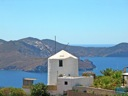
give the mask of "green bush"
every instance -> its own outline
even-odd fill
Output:
[[[1,88],[0,91],[0,96],[28,96],[26,94],[22,89],[18,88]]]
[[[31,89],[31,96],[50,96],[47,90],[47,86],[42,83],[38,83],[34,85],[33,85]]]
[[[94,86],[100,88],[108,89],[113,90],[117,87],[121,86],[122,82],[122,72],[120,71],[114,70],[110,68],[107,68],[107,69],[100,72],[104,75],[102,76],[95,77],[97,78],[94,80]]]

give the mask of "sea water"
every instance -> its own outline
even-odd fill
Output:
[[[105,70],[107,68],[111,68],[115,70],[122,70],[123,72],[123,68],[128,66],[128,57],[81,57],[84,59],[88,59],[93,62],[94,65],[96,65],[96,68],[92,71],[95,73],[97,74],[95,75],[101,75],[100,71]]]
[[[34,73],[30,72],[18,71],[0,70],[0,87],[13,87],[20,88],[22,87],[23,79],[24,78],[36,78],[37,80],[36,79],[34,83],[43,82],[41,83],[47,84],[47,73]],[[124,67],[128,66],[128,57],[81,57],[84,59],[88,59],[94,63],[95,66],[96,64],[96,68],[92,71],[95,73],[97,74],[95,75],[101,75],[100,71],[105,69],[107,68],[111,68],[117,70],[123,70]],[[79,72],[81,76],[81,74],[84,72]]]
[[[47,73],[37,73],[27,72],[21,71],[7,70],[0,70],[0,87],[12,87],[21,88],[23,83],[23,78],[33,78],[37,79],[33,82],[36,83],[41,82],[45,84],[47,84]]]

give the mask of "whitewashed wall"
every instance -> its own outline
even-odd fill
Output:
[[[57,83],[57,77],[61,74],[65,75],[64,74],[67,76],[70,74],[70,76],[78,76],[78,59],[77,59],[70,57],[65,59],[58,58],[60,59],[48,59],[48,85],[56,85]],[[63,67],[59,67],[59,60],[63,60]]]
[[[52,60],[48,60],[48,85],[57,85],[57,73],[58,67],[57,69],[58,61],[56,60],[50,59]]]
[[[85,87],[90,86],[93,84],[93,77],[65,77],[67,78],[61,77],[63,78],[58,78],[57,91],[58,94],[63,94],[64,91],[70,90],[75,86],[87,86]],[[68,85],[65,85],[64,82],[67,81],[68,83]]]

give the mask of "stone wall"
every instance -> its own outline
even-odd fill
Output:
[[[77,87],[79,86],[75,87],[74,86],[73,90],[78,92],[85,93],[83,92],[94,94],[100,96],[114,96],[112,95],[116,94],[114,90],[101,89],[92,87],[85,87],[81,86]],[[83,96],[85,96],[84,94]],[[93,96],[94,96],[94,95],[93,94]]]
[[[67,96],[99,96],[101,95],[89,94],[91,93],[78,92],[70,90],[68,91],[67,92]]]

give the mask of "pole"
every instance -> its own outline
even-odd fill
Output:
[[[55,37],[55,55],[56,53],[56,35]]]

